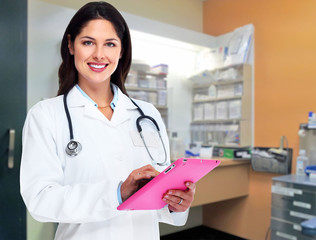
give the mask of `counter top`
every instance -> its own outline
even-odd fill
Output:
[[[300,176],[292,174],[293,175],[284,175],[272,178],[273,181],[278,181],[287,183],[298,184],[306,185],[316,187],[316,180],[315,178],[311,178],[307,176]]]
[[[221,161],[220,165],[217,167],[223,167],[237,165],[250,164],[250,160],[248,159],[235,159],[219,158],[214,158],[214,160],[218,160]]]
[[[201,179],[201,180],[196,183],[197,188],[195,196],[195,200],[193,201],[192,206],[197,206],[235,198],[245,196],[247,196],[249,192],[249,176],[250,160],[237,160],[222,158],[212,158],[212,159],[221,161],[220,165]]]

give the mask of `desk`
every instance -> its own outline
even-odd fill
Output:
[[[196,184],[197,187],[194,202],[193,200],[192,206],[199,206],[190,210],[190,216],[187,223],[184,227],[177,227],[165,224],[160,224],[160,231],[161,235],[171,234],[172,233],[199,225],[203,224],[203,217],[204,213],[202,213],[204,207],[198,207],[206,204],[213,203],[238,197],[247,196],[249,191],[249,174],[250,160],[236,160],[216,158],[216,159],[221,161],[220,165],[201,179]],[[207,226],[209,221],[207,219],[204,224]]]
[[[218,158],[221,162],[219,166],[215,169],[202,178],[201,180],[196,183],[197,187],[194,202],[193,200],[192,206],[198,206],[239,197],[247,196],[249,192],[249,172],[250,160],[240,160],[222,159]]]

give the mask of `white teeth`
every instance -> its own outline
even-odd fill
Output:
[[[98,65],[90,64],[91,67],[99,69],[103,68],[107,65]]]

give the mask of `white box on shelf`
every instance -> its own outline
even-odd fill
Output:
[[[204,120],[214,120],[215,118],[215,104],[213,103],[204,103]]]
[[[228,102],[226,101],[221,101],[216,104],[216,119],[219,120],[227,120],[228,118]]]
[[[196,104],[194,108],[193,115],[193,120],[203,120],[204,116],[204,108],[203,104]]]
[[[242,105],[241,100],[231,100],[233,101],[229,101],[229,119],[237,119],[241,118],[241,109]]]

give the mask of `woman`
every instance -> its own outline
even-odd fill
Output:
[[[39,102],[28,113],[23,132],[23,148],[21,168],[21,194],[30,213],[38,221],[59,223],[55,238],[64,240],[73,239],[78,240],[85,239],[159,239],[159,221],[175,225],[182,225],[186,222],[188,211],[194,196],[195,184],[187,182],[187,191],[169,190],[162,198],[167,204],[164,209],[152,211],[116,211],[117,206],[133,194],[145,181],[158,175],[169,163],[169,145],[166,131],[159,113],[151,104],[141,101],[132,102],[126,93],[124,83],[131,64],[131,42],[128,26],[118,11],[106,2],[91,2],[82,7],[73,17],[64,34],[61,47],[62,63],[59,70],[59,89],[57,97]],[[136,120],[140,115],[137,104],[145,114],[154,118],[161,129],[162,140],[166,149],[162,147],[156,130],[151,121],[142,122],[143,134],[151,156],[150,157],[136,129]],[[80,144],[81,150],[66,149],[71,138],[73,144]],[[71,119],[73,134],[68,130],[70,126],[68,117]],[[161,163],[166,162],[163,167],[153,163]],[[65,112],[69,111],[69,117]]]

